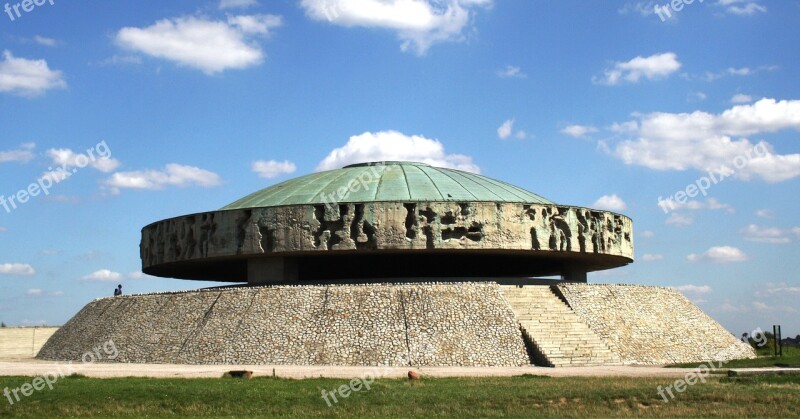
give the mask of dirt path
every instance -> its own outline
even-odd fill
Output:
[[[572,367],[552,368],[529,366],[517,367],[391,367],[371,366],[367,367],[345,366],[252,365],[198,365],[164,364],[70,363],[43,361],[32,359],[18,359],[14,360],[0,360],[0,376],[34,376],[48,374],[67,374],[77,373],[90,377],[103,378],[136,376],[141,377],[167,378],[172,377],[181,378],[218,377],[230,370],[252,370],[255,376],[271,376],[274,372],[276,376],[295,379],[325,377],[334,378],[349,378],[365,376],[380,377],[405,377],[408,371],[413,369],[424,376],[437,377],[449,377],[468,376],[472,377],[509,376],[528,374],[562,377],[584,376],[589,377],[682,377],[694,369],[631,366]]]

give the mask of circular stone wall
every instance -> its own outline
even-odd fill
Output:
[[[275,281],[376,278],[431,277],[485,277],[565,275],[574,272],[585,272],[623,266],[633,261],[632,222],[627,216],[585,208],[545,204],[476,202],[365,202],[360,203],[305,205],[223,210],[171,218],[146,226],[142,231],[141,256],[144,273],[157,276],[207,280],[254,283]]]

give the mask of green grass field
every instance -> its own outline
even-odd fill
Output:
[[[800,368],[800,348],[794,347],[783,347],[783,356],[779,357],[773,356],[773,350],[770,345],[769,347],[759,348],[757,352],[759,358],[753,359],[747,359],[733,360],[728,362],[724,362],[720,371],[724,373],[727,369],[734,368],[749,368],[772,367],[789,367]],[[687,368],[696,367],[703,363],[682,363],[670,365],[667,367],[674,367]]]
[[[688,388],[666,404],[656,391],[657,386],[671,385],[675,380],[664,378],[551,378],[535,376],[523,376],[507,378],[424,378],[419,381],[384,379],[375,381],[368,390],[364,388],[328,406],[321,396],[323,389],[330,391],[349,382],[341,379],[318,379],[296,380],[275,378],[235,379],[147,379],[142,378],[98,379],[67,377],[56,382],[52,390],[45,388],[11,405],[6,398],[0,399],[0,417],[42,417],[65,416],[100,417],[226,416],[231,417],[304,416],[369,417],[396,416],[414,417],[541,416],[595,417],[644,416],[668,417],[681,416],[768,416],[781,417],[796,416],[800,398],[800,375],[735,379],[724,377],[714,377]],[[16,388],[31,381],[32,377],[0,377],[0,391],[7,387]]]

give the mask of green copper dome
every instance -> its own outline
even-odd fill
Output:
[[[315,173],[289,180],[263,189],[221,208],[225,210],[289,205],[320,204],[333,201],[341,203],[362,202],[390,202],[394,201],[415,202],[453,201],[530,203],[535,204],[553,204],[553,202],[521,188],[483,176],[458,170],[437,167],[415,162],[375,162],[350,165],[340,169]],[[340,196],[336,194],[341,191],[348,191]]]

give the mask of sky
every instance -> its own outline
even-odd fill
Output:
[[[143,276],[138,249],[141,227],[164,218],[217,209],[256,190],[301,175],[363,161],[410,160],[475,172],[514,184],[559,203],[621,212],[634,220],[635,262],[623,268],[590,274],[589,282],[674,286],[734,334],[781,325],[785,337],[800,334],[800,142],[800,49],[800,1],[735,0],[667,1],[336,0],[88,1],[38,0],[0,4],[0,169],[0,320],[8,325],[61,325],[92,299],[110,295],[118,283],[129,293],[192,289],[216,284]]]

